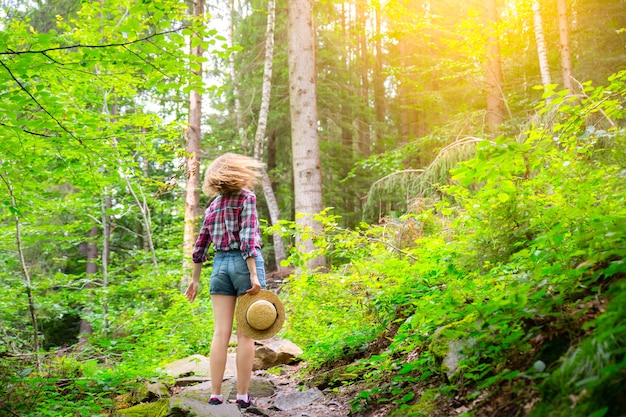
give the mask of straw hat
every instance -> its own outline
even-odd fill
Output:
[[[281,328],[285,319],[285,312],[283,304],[280,300],[273,292],[266,290],[260,290],[257,294],[253,295],[245,294],[239,298],[236,313],[237,325],[244,335],[256,340],[263,340],[268,339],[275,335]]]

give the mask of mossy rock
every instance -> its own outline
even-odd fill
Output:
[[[343,385],[346,382],[354,381],[360,377],[363,371],[359,371],[359,373],[349,371],[350,365],[344,365],[330,370],[314,376],[309,380],[307,381],[306,385],[310,387],[316,387],[322,390],[331,387],[335,387]]]
[[[475,315],[467,315],[464,319],[450,323],[437,329],[429,346],[429,350],[436,362],[441,367],[441,371],[445,373],[450,378],[456,371],[458,365],[458,361],[464,357],[460,352],[468,347],[473,345],[473,341],[467,338],[468,329],[473,326],[478,326]],[[456,358],[449,358],[452,354]]]
[[[117,410],[117,416],[122,417],[184,417],[188,414],[176,408],[171,409],[169,399],[163,399],[155,402],[141,404],[125,409]]]

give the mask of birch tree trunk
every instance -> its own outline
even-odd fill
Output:
[[[501,61],[497,27],[498,19],[496,0],[484,0],[485,12],[487,35],[485,74],[487,89],[487,123],[490,131],[495,131],[499,125],[503,123],[505,119],[505,104],[503,92],[503,79],[501,67]]]
[[[201,133],[202,94],[195,88],[190,91],[189,108],[189,118],[186,139],[186,182],[184,228],[183,249],[183,273],[181,287],[185,287],[191,275],[192,263],[192,253],[199,226],[198,221],[201,213],[199,208],[200,190]],[[204,13],[204,0],[196,0],[193,9],[193,17],[195,21],[202,21]],[[200,36],[197,32],[192,35],[190,40],[191,54],[196,57],[200,57],[204,54],[200,41],[195,47],[193,39]],[[193,77],[202,78],[202,63],[197,61],[197,68],[190,70]]]
[[[262,160],[265,146],[265,140],[270,103],[272,83],[274,44],[275,10],[275,0],[268,0],[268,17],[266,33],[264,67],[262,91],[262,95],[257,127],[254,144],[254,157],[258,160]],[[280,212],[269,175],[264,168],[261,180],[264,194],[268,207],[271,224],[276,225],[280,219]],[[273,235],[274,256],[277,270],[282,270],[281,262],[286,259],[286,253],[283,240],[279,232]]]
[[[547,50],[544,36],[542,18],[539,0],[532,0],[532,7],[534,22],[534,29],[539,63],[542,82],[545,92],[547,85],[551,84],[551,78],[547,55]],[[549,97],[546,97],[546,102],[550,101]]]
[[[316,67],[314,33],[312,22],[312,6],[310,0],[287,0],[288,20],[288,53],[291,125],[296,222],[300,226],[309,227],[316,231],[321,231],[321,223],[314,221],[313,216],[322,210],[322,194],[319,140],[318,132]],[[324,257],[318,257],[308,262],[308,267],[312,269],[326,265]],[[300,239],[297,244],[307,252],[314,249],[313,241]]]
[[[573,93],[572,73],[571,54],[569,38],[569,31],[567,9],[567,0],[557,0],[559,31],[560,41],[561,63],[563,82],[564,88]]]

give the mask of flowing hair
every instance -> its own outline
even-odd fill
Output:
[[[244,188],[248,189],[252,189],[261,175],[261,170],[264,168],[262,163],[250,157],[233,153],[226,153],[213,161],[206,170],[202,190],[206,195],[211,196],[222,194],[226,195],[235,193]]]

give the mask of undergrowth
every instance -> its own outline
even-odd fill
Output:
[[[287,335],[305,347],[310,372],[350,363],[351,381],[335,381],[336,385],[353,385],[361,387],[351,403],[354,416],[384,407],[393,415],[412,416],[465,414],[490,416],[541,415],[619,416],[626,412],[623,402],[625,310],[623,306],[626,245],[626,134],[614,121],[625,117],[620,101],[626,91],[623,72],[611,78],[608,88],[587,86],[583,99],[559,94],[551,105],[541,110],[546,122],[527,131],[523,140],[503,138],[477,143],[475,157],[458,165],[447,185],[435,185],[441,198],[414,205],[421,210],[378,226],[363,225],[357,230],[342,230],[336,217],[326,211],[318,217],[325,230],[319,235],[284,222],[282,229],[314,238],[318,250],[291,258],[304,271],[285,286],[291,319]],[[307,258],[324,255],[333,263],[330,272],[305,271]]]
[[[350,230],[340,226],[342,220],[329,209],[316,216],[324,228],[320,234],[284,221],[265,231],[313,239],[317,249],[307,254],[292,248],[290,261],[301,272],[291,277],[281,291],[288,313],[283,335],[303,347],[308,375],[342,366],[345,372],[328,386],[351,393],[352,416],[364,416],[382,408],[388,415],[408,417],[461,415],[484,416],[618,416],[626,414],[624,392],[626,369],[626,283],[626,133],[618,125],[624,120],[625,72],[611,77],[606,88],[587,85],[584,96],[557,95],[542,111],[544,123],[533,126],[520,138],[501,138],[477,142],[475,157],[457,165],[446,184],[433,184],[429,199],[416,197],[415,212],[374,225],[362,224]],[[85,343],[58,356],[52,351],[24,357],[19,354],[24,338],[5,331],[0,346],[0,413],[23,416],[96,416],[109,414],[119,393],[128,392],[147,379],[161,379],[162,364],[192,353],[209,354],[212,321],[206,284],[197,303],[190,305],[179,292],[177,277],[134,270],[133,274],[105,291],[93,290],[94,306],[102,305],[102,296],[111,300],[108,321],[95,307],[91,319],[95,334]],[[308,271],[307,260],[322,255],[330,262],[327,271]],[[7,312],[19,317],[24,312],[16,309]]]

